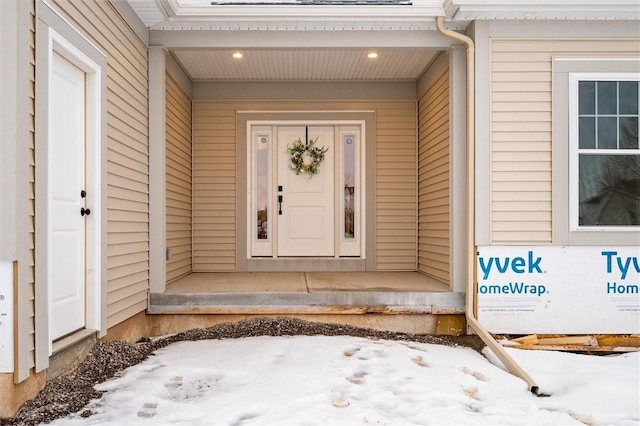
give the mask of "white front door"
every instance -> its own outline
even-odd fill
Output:
[[[54,340],[84,327],[86,323],[85,303],[85,222],[89,216],[83,211],[85,198],[85,142],[86,99],[85,92],[85,73],[58,53],[53,52],[50,86],[49,123],[49,162],[48,167],[49,205],[49,244],[48,251],[50,270],[49,281],[50,309],[50,339]]]
[[[334,241],[335,230],[334,187],[334,156],[335,150],[333,126],[317,127],[308,127],[308,138],[318,147],[328,148],[324,160],[320,165],[318,173],[313,176],[303,172],[297,175],[290,167],[290,157],[286,149],[298,140],[305,141],[307,130],[304,126],[288,127],[279,126],[277,130],[277,197],[283,197],[276,212],[277,224],[277,256],[333,256],[335,252]]]

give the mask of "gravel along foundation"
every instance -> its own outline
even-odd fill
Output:
[[[125,369],[144,360],[156,350],[175,342],[211,339],[227,339],[257,336],[273,336],[318,335],[335,336],[344,335],[374,339],[398,340],[454,346],[467,346],[479,351],[485,346],[477,336],[430,336],[391,332],[334,324],[310,322],[292,318],[280,318],[274,319],[257,318],[234,323],[222,323],[209,328],[194,329],[159,339],[142,339],[136,343],[122,341],[98,342],[77,368],[48,382],[41,392],[33,400],[26,401],[14,417],[1,421],[1,425],[35,425],[49,422],[76,412],[81,412],[82,416],[91,416],[91,410],[82,411],[89,401],[100,397],[102,392],[95,390],[93,386],[116,376]]]

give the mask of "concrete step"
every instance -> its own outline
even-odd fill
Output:
[[[148,314],[263,314],[267,315],[324,314],[424,314],[465,314],[465,293],[449,292],[412,292],[341,291],[337,292],[318,292],[310,293],[302,292],[210,293],[150,293]]]

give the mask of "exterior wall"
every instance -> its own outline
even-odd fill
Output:
[[[235,271],[236,249],[236,199],[235,190],[236,162],[235,139],[235,110],[232,106],[210,102],[194,102],[193,111],[193,272]]]
[[[405,102],[395,105],[376,105],[376,225],[375,230],[376,252],[376,270],[416,271],[417,221],[417,174],[416,170],[417,160],[416,150],[417,132],[417,114],[415,102]]]
[[[423,78],[427,89],[420,97],[418,103],[419,118],[418,157],[418,270],[446,284],[450,284],[451,223],[450,206],[450,194],[451,190],[450,177],[450,137],[449,133],[450,121],[449,68],[448,55],[442,53],[428,70]]]
[[[148,47],[136,35],[109,2],[80,2],[60,0],[51,2],[53,7],[107,55],[107,228],[107,327],[111,327],[128,318],[146,309],[149,280],[148,253],[149,249],[148,200],[149,189],[148,154]]]
[[[30,369],[35,366],[35,185],[35,31],[35,1],[19,2],[6,2],[0,5],[0,21],[4,62],[2,72],[4,80],[2,84],[2,117],[0,125],[0,136],[2,140],[2,147],[0,156],[2,205],[0,215],[2,230],[0,234],[0,258],[11,273],[2,277],[7,280],[6,285],[12,285],[14,328],[8,335],[15,334],[13,366],[16,382],[21,382],[30,376]],[[0,413],[3,412],[3,399],[0,397]]]
[[[638,41],[626,39],[534,39],[492,38],[490,42],[491,113],[490,148],[490,244],[554,244],[553,203],[553,125],[552,62],[554,57],[587,57],[638,56]]]
[[[218,271],[236,271],[236,230],[238,213],[236,209],[236,133],[236,111],[295,111],[376,110],[376,175],[368,177],[367,185],[376,185],[375,205],[376,209],[375,226],[375,253],[366,253],[375,256],[377,270],[416,270],[416,108],[415,101],[361,101],[357,102],[319,101],[194,101],[193,112],[193,132],[194,138],[193,165],[193,272]]]
[[[171,250],[172,254],[166,265],[166,281],[171,282],[191,272],[192,268],[191,246],[192,242],[191,217],[192,213],[192,154],[191,131],[191,99],[182,89],[173,77],[167,72],[166,79],[166,247]]]

